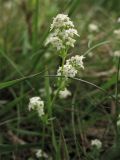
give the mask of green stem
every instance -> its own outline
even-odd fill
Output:
[[[118,100],[118,85],[119,77],[120,63],[120,56],[118,59],[117,71],[116,80],[116,91],[115,95],[116,99],[115,103],[116,105],[116,115],[117,117],[119,113]]]
[[[65,58],[67,57],[63,57],[62,60],[62,77],[63,75],[64,68]]]
[[[104,89],[96,85],[95,84],[85,80],[78,78],[69,78],[71,79],[79,81],[87,84],[93,86],[107,95],[112,99],[115,101],[116,101],[116,98],[110,94],[108,93],[109,92]],[[117,102],[119,102],[118,99]]]
[[[115,103],[116,109],[115,118],[115,122],[116,136],[116,144],[119,143],[120,139],[120,132],[119,134],[120,131],[119,126],[118,128],[116,123],[117,121],[119,113],[120,115],[120,110],[118,104],[118,85],[119,77],[120,63],[120,56],[118,59],[117,68],[116,81],[116,87],[115,96],[116,98]]]
[[[64,69],[64,66],[67,53],[66,51],[63,51],[62,62],[62,75],[60,79],[60,84],[52,100],[50,107],[53,108],[54,103],[58,95],[60,90],[61,90],[64,83],[63,79],[64,77],[63,73]],[[51,115],[52,117],[52,112]],[[51,110],[52,110],[52,109],[51,108]]]
[[[40,1],[38,0],[36,0],[35,5],[35,14],[33,18],[33,37],[32,41],[33,45],[32,43],[33,47],[33,52],[35,52],[37,47],[37,41],[38,31],[38,27],[39,13],[39,7]]]
[[[72,107],[71,118],[72,122],[73,134],[74,139],[75,143],[75,145],[77,153],[76,153],[78,156],[80,160],[80,152],[79,151],[77,138],[76,134],[75,123],[75,119],[74,106],[75,102],[78,89],[79,88],[77,88],[74,95],[73,96],[72,103]]]
[[[64,82],[63,80],[63,76],[64,66],[66,56],[65,58],[64,53],[63,51],[62,62],[62,76],[60,78],[60,84],[52,100],[50,105],[51,111],[51,115],[49,116],[52,116],[52,112],[55,101],[58,95],[60,90],[61,90],[62,87]],[[53,144],[56,154],[56,159],[60,160],[58,159],[60,159],[59,153],[59,149],[57,145],[55,134],[53,123],[51,120],[52,137],[52,140]]]
[[[46,125],[45,127],[46,124],[43,123],[43,124],[42,137],[42,149],[44,152],[44,148],[45,136],[45,129]]]

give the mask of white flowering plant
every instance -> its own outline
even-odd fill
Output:
[[[26,160],[30,159],[67,160],[71,159],[94,160],[106,160],[117,159],[116,156],[119,156],[120,136],[120,96],[119,92],[120,84],[120,41],[120,16],[103,10],[102,5],[91,9],[90,6],[86,7],[81,5],[76,6],[79,0],[68,1],[64,8],[60,8],[64,2],[59,1],[21,0],[1,0],[0,5],[0,11],[1,15],[0,24],[0,81],[0,132],[1,130],[0,139],[1,144],[0,151],[0,160],[19,159]],[[59,11],[63,11],[65,7],[68,14],[57,14],[53,20],[49,19]],[[72,16],[75,7],[82,7]],[[85,7],[88,12],[82,12]],[[12,76],[17,79],[11,80]],[[53,23],[49,26],[50,21]],[[96,4],[101,3],[96,1]],[[96,83],[89,82],[89,80]],[[103,23],[100,22],[104,19]],[[72,22],[75,21],[76,25]],[[109,4],[112,4],[110,0]]]
[[[74,24],[73,23],[67,15],[63,14],[59,14],[53,19],[53,23],[51,25],[50,30],[51,32],[47,39],[45,43],[45,45],[51,44],[54,48],[56,48],[59,53],[60,56],[62,57],[66,57],[68,49],[71,47],[75,47],[74,46],[76,40],[74,38],[75,36],[79,36],[77,31],[74,27]]]
[[[63,14],[59,14],[53,19],[53,23],[51,25],[50,30],[51,32],[46,41],[45,45],[51,44],[53,47],[57,49],[59,57],[60,55],[62,59],[62,64],[59,68],[57,72],[57,76],[60,76],[64,78],[58,78],[58,86],[61,86],[61,89],[64,89],[68,82],[68,78],[71,77],[71,78],[75,77],[78,72],[78,71],[81,67],[82,69],[84,68],[83,63],[84,56],[83,55],[81,56],[77,55],[72,57],[71,58],[66,60],[66,58],[68,54],[68,50],[70,47],[74,47],[75,41],[75,36],[80,36],[75,28],[73,23],[68,16],[68,15]]]
[[[42,117],[44,114],[44,101],[42,101],[40,97],[33,97],[29,99],[31,100],[30,101],[28,107],[29,111],[33,110],[37,111],[39,117]]]
[[[95,140],[91,140],[91,150],[88,154],[87,157],[88,155],[89,159],[101,160],[100,159],[100,155],[102,147],[102,142],[98,139],[93,139]]]

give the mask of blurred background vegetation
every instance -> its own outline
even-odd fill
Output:
[[[120,25],[117,22],[118,17],[120,17],[120,0],[0,0],[0,81],[1,85],[0,96],[0,160],[29,160],[36,159],[34,149],[37,148],[41,148],[54,159],[57,159],[54,145],[51,139],[51,126],[44,127],[44,125],[35,114],[37,113],[28,112],[28,107],[29,98],[35,95],[40,95],[46,101],[46,96],[41,94],[40,89],[46,88],[46,78],[42,78],[47,68],[48,74],[55,74],[58,67],[61,63],[61,59],[57,55],[56,51],[43,45],[49,32],[50,24],[52,23],[53,17],[60,13],[68,14],[75,25],[80,35],[76,43],[75,48],[70,50],[71,55],[77,54],[81,55],[88,51],[87,55],[84,62],[85,66],[85,70],[80,73],[79,77],[96,84],[106,90],[110,94],[115,98],[116,77],[118,57],[114,57],[114,52],[120,49],[120,37],[114,34],[114,30],[119,29]],[[106,94],[94,87],[74,80],[69,87],[72,93],[72,96],[64,100],[58,98],[55,104],[54,115],[54,127],[56,140],[60,145],[61,160],[79,160],[92,160],[86,156],[90,149],[90,143],[91,139],[98,138],[103,142],[103,148],[100,155],[102,155],[111,147],[114,141],[114,137],[115,133],[111,118],[115,113],[115,102]],[[32,75],[36,73],[40,73],[40,75],[11,85],[5,83],[5,87],[2,83]],[[91,32],[88,25],[93,23],[99,27],[98,32]],[[50,78],[50,85],[53,92],[55,89],[55,78]],[[112,153],[114,159],[116,155],[119,160],[119,154]],[[117,87],[120,87],[119,82]],[[117,95],[120,99],[120,94]],[[24,146],[21,144],[27,144]]]

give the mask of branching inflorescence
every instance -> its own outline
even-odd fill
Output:
[[[29,108],[29,112],[31,110],[36,110],[38,113],[39,117],[43,116],[44,114],[44,101],[42,101],[40,97],[32,97],[30,100],[28,108]]]
[[[57,92],[56,92],[59,96],[61,98],[65,98],[69,95],[70,97],[71,93],[67,90],[66,85],[69,77],[74,78],[80,69],[84,69],[83,61],[84,57],[82,54],[82,56],[78,55],[73,56],[69,59],[66,60],[67,54],[68,54],[68,50],[70,47],[74,47],[75,41],[75,36],[79,36],[77,31],[75,28],[73,23],[68,16],[69,15],[62,14],[58,14],[53,20],[53,22],[50,27],[50,33],[47,39],[46,40],[45,45],[47,45],[51,44],[53,47],[57,49],[58,54],[62,59],[62,65],[58,68],[57,72],[57,76],[59,76],[58,81],[59,82],[58,85],[59,88]],[[40,97],[34,97],[30,99],[29,108],[29,110],[36,110],[38,113],[39,117],[43,116],[44,114],[44,102],[42,101]]]
[[[51,25],[50,30],[51,32],[46,41],[45,45],[51,44],[54,48],[56,48],[59,53],[59,54],[62,58],[63,61],[62,66],[60,66],[57,72],[57,75],[60,76],[64,76],[66,79],[70,77],[75,77],[81,67],[82,69],[84,68],[83,63],[84,56],[77,55],[72,57],[65,62],[66,57],[67,57],[69,47],[74,47],[75,41],[75,36],[79,36],[77,30],[75,28],[73,23],[68,16],[69,15],[59,14],[53,19],[53,23]]]
[[[76,40],[74,38],[75,36],[79,36],[77,31],[74,27],[74,24],[73,23],[67,15],[62,14],[58,14],[53,20],[53,23],[51,25],[50,30],[52,33],[51,32],[47,39],[45,45],[52,44],[52,46],[58,50],[59,51],[64,50],[62,49],[66,49],[70,47],[74,47],[74,44]]]

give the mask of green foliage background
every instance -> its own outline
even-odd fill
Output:
[[[9,160],[13,159],[18,160],[27,160],[31,158],[35,159],[35,149],[42,149],[55,160],[79,160],[77,159],[88,160],[94,159],[88,154],[91,150],[90,145],[90,140],[97,138],[101,140],[103,144],[103,146],[100,157],[104,160],[120,159],[119,148],[119,142],[116,146],[116,113],[118,116],[119,112],[115,113],[116,109],[116,103],[113,99],[116,98],[119,102],[120,96],[119,92],[120,88],[120,79],[115,77],[119,75],[118,66],[118,56],[117,58],[113,56],[114,51],[120,50],[120,41],[112,32],[120,27],[117,23],[117,19],[120,15],[120,0],[34,0],[0,0],[0,160]],[[76,43],[75,48],[70,50],[71,55],[77,54],[81,55],[87,52],[87,54],[84,62],[85,66],[85,70],[80,73],[79,78],[91,82],[105,90],[105,93],[99,90],[96,86],[81,82],[74,79],[69,87],[72,93],[72,96],[64,100],[57,98],[54,108],[53,115],[53,129],[49,123],[46,127],[44,125],[35,112],[28,112],[29,97],[40,95],[39,89],[44,88],[47,90],[50,84],[53,91],[55,90],[56,77],[45,77],[46,73],[50,75],[55,75],[58,67],[61,63],[61,59],[57,55],[56,51],[50,48],[45,47],[44,44],[45,40],[48,35],[50,25],[53,18],[59,13],[63,13],[68,14],[74,23],[80,35]],[[90,34],[88,27],[90,23],[96,23],[99,27],[99,33],[93,34],[93,39],[91,42],[88,37]],[[49,95],[41,97],[45,100],[47,106],[49,99]],[[89,52],[92,52],[92,56],[89,56]],[[115,98],[111,99],[109,95],[111,95]],[[52,132],[54,128],[54,137]],[[116,94],[116,88],[117,87],[118,91]]]

